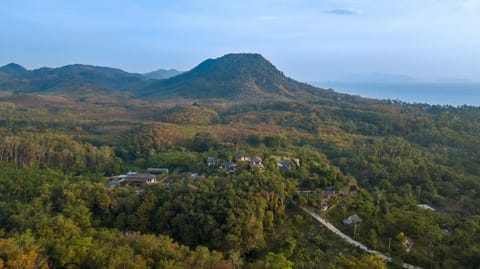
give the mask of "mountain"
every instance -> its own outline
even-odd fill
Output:
[[[16,64],[10,64],[0,68],[0,90],[16,93],[37,93],[79,97],[87,95],[93,98],[100,95],[105,96],[134,96],[141,99],[209,99],[239,102],[250,102],[292,100],[305,100],[326,103],[337,103],[341,99],[346,100],[354,97],[326,90],[296,81],[286,76],[260,54],[243,53],[229,54],[215,59],[207,59],[191,70],[163,80],[152,79],[140,74],[129,73],[121,70],[112,68],[78,64],[55,68],[42,68],[34,70],[28,70]]]
[[[173,69],[167,69],[169,70],[164,69],[160,69],[158,70],[143,74],[146,77],[152,79],[166,79],[180,74],[184,72]]]
[[[223,99],[234,100],[238,99],[247,100],[273,99],[284,98],[298,98],[313,94],[317,94],[325,91],[303,83],[298,82],[286,76],[260,54],[242,53],[236,54],[228,54],[216,59],[210,59],[206,60],[191,70],[170,78],[152,83],[139,91],[142,95],[152,97],[178,97],[198,99]]]
[[[77,64],[64,66],[59,68],[41,68],[30,71],[16,64],[9,64],[0,68],[0,79],[0,90],[11,90],[14,92],[25,93],[38,92],[42,93],[59,92],[65,93],[91,91],[89,92],[131,91],[144,87],[149,83],[146,78],[139,74],[135,74],[112,68]]]
[[[10,63],[2,67],[0,67],[0,73],[3,73],[11,75],[20,75],[24,74],[28,72],[29,71],[22,66],[14,63]]]

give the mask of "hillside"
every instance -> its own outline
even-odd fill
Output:
[[[41,68],[33,70],[28,70],[17,64],[12,63],[0,68],[0,91],[22,94],[28,93],[57,95],[78,99],[86,97],[90,99],[97,97],[126,97],[180,103],[193,99],[212,102],[219,101],[225,102],[248,103],[288,101],[304,101],[335,105],[345,105],[349,106],[354,103],[367,104],[371,103],[378,104],[378,101],[371,100],[319,88],[297,81],[286,76],[260,54],[240,53],[238,54],[228,54],[216,59],[208,59],[189,71],[181,73],[175,70],[158,70],[144,75],[125,72],[119,69],[78,64],[55,68]],[[154,78],[169,77],[160,80]]]
[[[1,67],[0,68],[0,73],[2,73],[10,75],[23,75],[29,72],[28,71],[28,70],[22,66],[14,63],[10,63],[6,65]]]
[[[119,69],[78,64],[65,66],[58,68],[41,68],[33,70],[28,70],[17,64],[12,63],[0,68],[0,90],[9,90],[18,93],[59,93],[66,94],[91,93],[110,93],[113,91],[125,91],[132,92],[139,88],[144,87],[148,82],[147,78],[139,74],[134,74],[123,71]]]
[[[247,100],[296,99],[314,95],[318,96],[327,94],[327,91],[305,84],[301,83],[287,77],[272,64],[260,54],[238,53],[240,54],[228,54],[219,58],[206,60],[191,70],[174,77],[161,81],[155,82],[141,90],[142,95],[153,97],[181,97],[195,99],[202,99]]]
[[[70,66],[62,70],[44,69],[30,71],[13,64],[1,68],[0,81],[52,81],[43,93],[0,93],[0,130],[0,184],[0,223],[3,235],[0,239],[0,248],[20,249],[0,259],[12,264],[25,253],[36,253],[53,268],[65,268],[72,264],[87,268],[113,267],[118,257],[110,257],[112,247],[122,243],[130,261],[134,255],[145,259],[143,268],[168,268],[160,252],[144,253],[145,246],[161,246],[165,240],[173,240],[195,252],[176,257],[184,263],[210,256],[205,250],[209,248],[217,263],[224,258],[239,265],[234,268],[264,268],[269,257],[293,262],[296,268],[357,268],[351,260],[373,258],[344,244],[334,234],[321,227],[295,206],[301,204],[314,208],[344,233],[372,249],[391,254],[396,263],[402,261],[428,268],[479,268],[480,230],[480,108],[425,105],[367,99],[315,88],[289,79],[258,54],[232,54],[206,61],[190,71],[163,81],[142,81],[157,89],[119,92],[107,88],[131,75],[113,70],[82,66]],[[107,178],[131,171],[143,172],[150,167],[169,168],[169,175],[159,176],[158,183],[142,191],[128,187],[106,188]],[[251,169],[247,163],[239,163],[233,171],[231,165],[238,153],[261,157],[264,165],[262,170]],[[67,84],[74,90],[88,92],[85,98],[63,98],[50,89]],[[343,224],[343,219],[356,215],[363,220],[357,228]],[[88,79],[103,90],[77,86]],[[124,100],[110,97],[113,92],[128,95]],[[36,244],[25,245],[17,238],[27,238]],[[405,249],[405,241],[414,242],[413,249]],[[190,264],[181,263],[177,268],[195,268]],[[132,84],[127,83],[117,88],[129,88]],[[427,205],[436,210],[427,210],[420,205]]]

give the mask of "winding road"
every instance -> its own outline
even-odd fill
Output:
[[[318,214],[313,211],[313,210],[306,207],[299,207],[304,211],[315,219],[328,229],[344,240],[350,244],[355,246],[371,254],[376,254],[380,257],[387,262],[392,262],[392,258],[389,257],[382,253],[375,250],[370,249],[361,243],[353,239],[339,230],[332,224]],[[421,267],[415,266],[407,263],[403,263],[403,268],[410,269],[424,269]]]

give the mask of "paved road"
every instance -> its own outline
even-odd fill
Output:
[[[324,226],[335,234],[343,239],[350,244],[355,246],[371,254],[376,254],[381,257],[384,261],[391,262],[392,260],[391,258],[382,253],[375,250],[370,249],[361,243],[357,241],[356,241],[347,235],[342,232],[329,222],[325,219],[310,209],[305,207],[300,207],[301,209],[310,215],[318,221]],[[404,263],[402,268],[411,269],[423,269],[423,268],[416,266],[410,264]]]

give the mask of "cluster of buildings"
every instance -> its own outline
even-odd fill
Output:
[[[165,174],[169,174],[169,168],[149,168],[143,173],[129,172],[123,175],[113,176],[108,179],[107,187],[120,186],[132,186],[139,187],[158,183],[157,178],[160,175]],[[250,157],[249,155],[243,153],[239,153],[234,156],[234,161],[226,161],[222,159],[213,157],[208,157],[206,161],[207,166],[206,173],[214,173],[221,170],[230,173],[234,173],[237,169],[238,165],[242,163],[247,164],[250,169],[255,170],[263,170],[265,167],[262,159],[257,156]],[[283,172],[294,168],[295,164],[299,167],[299,159],[293,159],[293,161],[283,159],[277,162],[278,169]],[[198,174],[191,174],[192,177],[198,177]]]
[[[207,167],[207,172],[212,173],[221,170],[231,173],[235,172],[240,162],[247,163],[249,168],[253,170],[260,170],[265,168],[263,161],[260,157],[256,156],[252,157],[243,153],[239,153],[234,156],[233,162],[224,160],[219,158],[212,157],[208,157],[206,161]],[[277,162],[277,165],[282,172],[292,169],[295,165],[289,160],[282,160]],[[294,162],[299,166],[299,160],[295,158]]]
[[[249,163],[248,164],[251,169],[264,169],[264,165],[262,159],[257,156],[252,157],[242,153],[240,153],[235,155],[233,163],[225,160],[213,157],[207,157],[207,172],[215,172],[219,169],[232,173],[236,171],[239,162]]]

